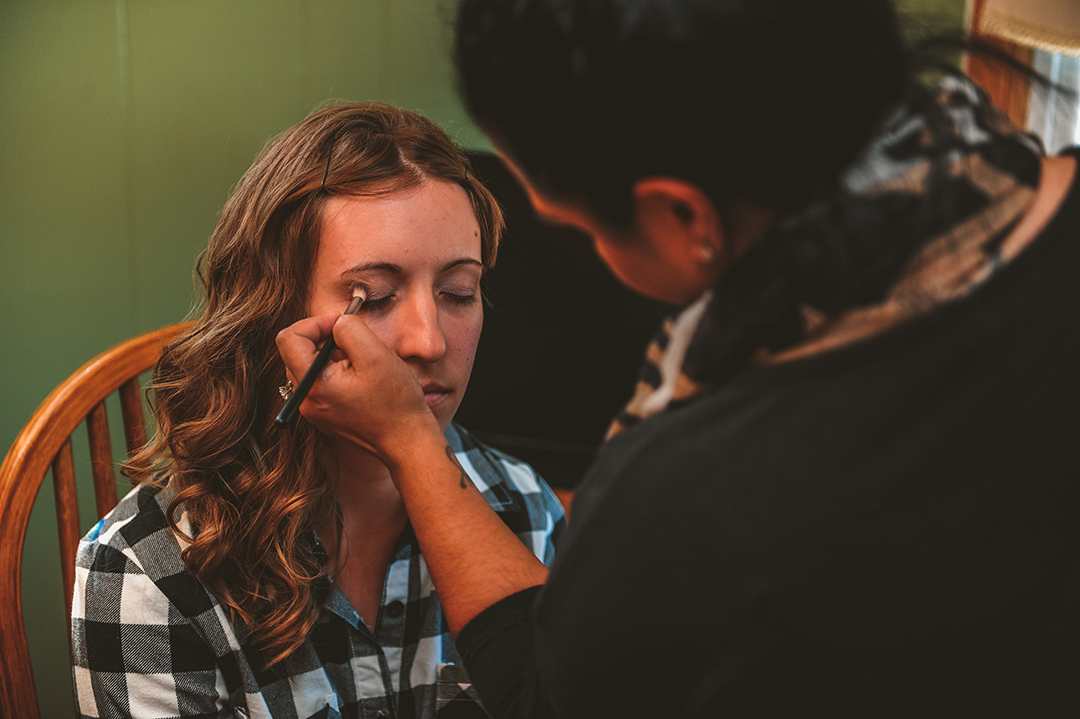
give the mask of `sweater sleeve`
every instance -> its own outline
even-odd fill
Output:
[[[543,719],[554,715],[544,694],[535,663],[533,617],[534,604],[542,587],[536,586],[512,594],[484,610],[463,628],[456,641],[457,647],[474,686],[489,714],[495,719]]]

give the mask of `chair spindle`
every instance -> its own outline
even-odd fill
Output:
[[[80,537],[79,515],[72,444],[69,437],[62,445],[53,462],[52,468],[61,559],[61,568],[65,605],[70,609],[73,595],[75,558]]]
[[[142,447],[146,441],[146,434],[141,389],[137,375],[119,386],[119,395],[128,454],[131,454]]]
[[[103,516],[114,508],[118,501],[108,420],[105,402],[101,401],[87,414],[86,421],[97,513],[99,517]]]

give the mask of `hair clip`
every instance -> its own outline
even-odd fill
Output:
[[[323,178],[320,188],[321,192],[325,190],[325,186],[329,171],[332,158],[333,149],[336,142],[336,138],[334,138],[331,143],[329,150]]]

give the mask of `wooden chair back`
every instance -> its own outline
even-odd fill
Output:
[[[40,719],[23,616],[21,597],[21,572],[24,541],[34,501],[50,466],[53,478],[64,596],[69,612],[72,602],[77,544],[81,538],[71,434],[85,418],[91,459],[91,467],[98,519],[117,505],[116,479],[105,399],[118,390],[127,451],[133,451],[147,442],[139,375],[156,365],[164,346],[190,325],[176,324],[147,333],[113,347],[91,360],[55,389],[37,409],[15,441],[0,468],[0,716]]]

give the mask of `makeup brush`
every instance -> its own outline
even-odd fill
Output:
[[[300,405],[321,373],[325,368],[332,354],[337,346],[332,333],[324,344],[314,361],[286,402],[274,421],[279,430],[291,426]],[[353,298],[343,314],[348,315],[356,314],[361,308],[366,298],[365,290],[356,284],[353,289]]]

